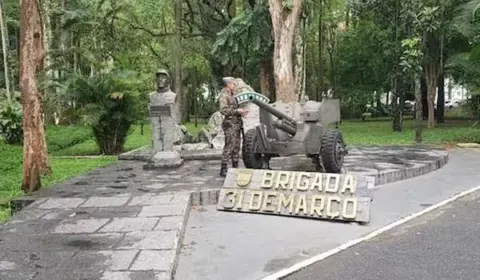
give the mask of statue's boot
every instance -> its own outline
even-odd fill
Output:
[[[222,163],[221,165],[220,174],[221,177],[226,177],[227,173],[227,165],[226,163]]]
[[[232,161],[232,168],[238,168],[239,164],[239,162],[237,161]]]

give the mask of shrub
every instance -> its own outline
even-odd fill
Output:
[[[0,135],[5,139],[8,144],[17,144],[23,142],[23,113],[21,104],[17,101],[11,101],[10,103],[4,102],[0,108]]]
[[[468,110],[476,119],[480,119],[480,94],[474,94],[468,99],[466,105]]]
[[[53,152],[62,150],[84,142],[92,138],[92,133],[87,129],[81,126],[55,126],[51,125],[47,126],[46,135],[47,145],[49,152]]]
[[[117,72],[111,72],[107,73],[100,73],[89,77],[76,74],[69,77],[68,91],[76,102],[81,113],[82,122],[91,127],[93,135],[101,153],[107,155],[113,155],[121,152],[132,125],[137,120],[136,103],[138,95],[135,91],[135,77]]]

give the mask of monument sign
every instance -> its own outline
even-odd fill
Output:
[[[217,210],[253,213],[257,213],[331,220],[352,221],[363,223],[369,223],[371,198],[369,188],[374,186],[374,177],[359,176],[352,174],[338,174],[303,172],[250,169],[229,169],[222,190],[221,188]]]

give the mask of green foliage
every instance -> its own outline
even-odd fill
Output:
[[[335,61],[338,61],[336,71],[342,94],[342,116],[345,118],[359,118],[365,111],[367,105],[376,102],[376,97],[373,93],[389,87],[389,72],[388,70],[390,55],[385,44],[388,34],[380,29],[374,22],[368,21],[362,21],[355,27],[340,35],[338,39],[338,46]]]
[[[47,149],[48,147],[49,152],[54,152],[66,149],[73,146],[93,138],[91,131],[82,126],[67,125],[69,126],[47,126],[46,131]]]
[[[400,66],[402,67],[403,71],[413,79],[417,78],[421,74],[422,70],[422,63],[423,55],[421,43],[421,39],[418,37],[414,37],[414,38],[402,40],[401,44],[403,51],[401,58]]]
[[[282,7],[285,9],[292,10],[294,6],[293,0],[282,0]]]
[[[214,57],[218,58],[223,65],[241,63],[243,58],[250,57],[261,57],[269,54],[273,45],[271,34],[272,28],[267,4],[257,4],[254,9],[245,11],[230,21],[227,27],[217,34],[217,39],[212,47],[211,53]]]
[[[3,137],[8,144],[18,144],[23,142],[23,109],[21,104],[17,100],[13,100],[9,103],[5,100],[0,103],[0,136]]]
[[[469,111],[476,119],[480,120],[480,94],[478,93],[477,93],[473,95],[468,99],[466,104]]]
[[[101,73],[90,77],[86,77],[81,75],[72,75],[69,80],[68,91],[81,107],[82,117],[82,123],[91,127],[93,135],[102,154],[111,155],[121,152],[131,127],[139,118],[139,114],[136,110],[136,104],[139,93],[135,91],[136,80],[132,73],[115,72]]]

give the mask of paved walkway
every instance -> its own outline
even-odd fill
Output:
[[[3,226],[0,245],[0,252],[6,252],[0,263],[0,280],[37,279],[106,279],[170,279],[178,247],[179,237],[183,235],[180,225],[184,220],[189,210],[186,206],[190,198],[188,194],[177,193],[173,195],[145,195],[133,196],[126,194],[107,197],[92,196],[88,198],[51,198],[38,200],[35,204],[20,212],[15,219]]]
[[[459,192],[467,190],[480,184],[480,173],[477,168],[480,164],[480,153],[459,149],[451,151],[449,163],[439,170],[419,177],[379,186],[373,192],[373,200],[371,206],[371,218],[368,224],[360,226],[353,223],[349,224],[275,216],[235,213],[216,211],[215,206],[208,206],[191,211],[184,240],[185,246],[181,254],[175,280],[259,280],[267,276],[323,253],[356,239],[455,195]],[[349,251],[349,258],[345,259],[351,264],[369,256],[379,254],[371,262],[365,260],[371,267],[367,270],[362,267],[360,262],[351,270],[337,272],[338,278],[325,277],[325,279],[369,279],[369,275],[376,273],[375,266],[382,258],[384,250],[378,250],[379,246],[375,246],[366,252],[353,249]],[[327,265],[322,265],[322,270],[313,270],[306,276],[300,271],[294,279],[321,279]],[[394,267],[396,254],[393,250],[386,261],[392,262],[383,267]],[[342,263],[342,258],[333,263],[334,267],[325,271],[334,274],[336,263]],[[371,279],[391,279],[387,277]],[[418,236],[421,240],[425,235]],[[390,235],[387,240],[395,237]],[[416,233],[412,229],[412,236]],[[401,248],[397,246],[391,249]]]
[[[130,280],[171,279],[174,273],[185,226],[191,203],[190,191],[195,184],[200,185],[211,183],[220,187],[221,182],[205,164],[200,162],[189,162],[178,170],[166,172],[144,171],[137,162],[121,162],[121,163],[97,170],[50,189],[43,190],[35,195],[36,201],[21,211],[1,227],[0,248],[0,280],[36,279],[47,280],[75,279]]]
[[[27,198],[35,201],[0,227],[0,280],[16,279],[67,280],[75,279],[88,280],[98,279],[109,280],[171,279],[174,275],[190,205],[216,204],[217,191],[224,181],[218,175],[219,162],[215,160],[205,161],[188,161],[180,169],[168,171],[144,171],[140,162],[125,161],[93,171],[52,188],[42,190]],[[440,168],[447,160],[446,152],[392,147],[382,150],[376,148],[352,149],[345,165],[348,172],[369,173],[386,182],[419,175]],[[282,168],[294,170],[307,170],[312,167],[310,161],[297,157],[278,159],[271,165],[275,168]]]

